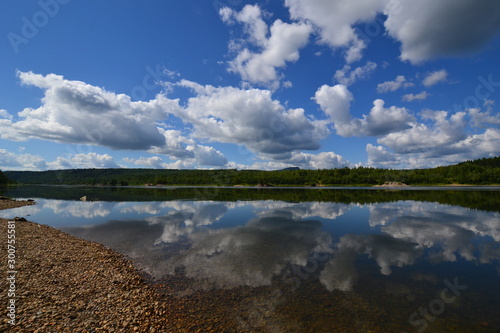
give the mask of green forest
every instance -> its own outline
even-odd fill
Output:
[[[39,171],[4,171],[5,176],[19,184],[53,184],[86,185],[133,186],[144,185],[177,185],[236,186],[366,186],[379,185],[389,182],[398,182],[410,185],[436,185],[459,184],[484,185],[500,184],[500,157],[495,157],[471,161],[467,161],[454,165],[425,169],[386,169],[363,167],[314,170],[289,169],[272,171],[224,169],[216,170],[139,169],[82,169]],[[0,173],[0,183],[3,177]]]
[[[0,171],[0,185],[9,183],[9,179],[1,172],[3,171]]]

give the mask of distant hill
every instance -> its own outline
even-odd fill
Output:
[[[306,186],[353,185],[379,185],[389,182],[397,182],[412,185],[427,185],[470,184],[475,185],[500,184],[500,157],[495,157],[471,161],[467,161],[454,165],[425,169],[400,170],[369,168],[364,167],[314,170],[303,170],[299,168],[290,168],[273,171],[225,169],[219,170],[132,169],[79,169],[42,171],[38,172],[28,171],[4,171],[5,176],[21,184],[75,184],[123,186],[132,185],[206,185],[229,186],[239,185]]]
[[[287,171],[300,170],[300,167],[287,167],[289,168],[284,168],[276,171]]]

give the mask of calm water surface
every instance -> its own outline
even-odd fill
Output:
[[[199,318],[208,315],[218,317],[230,332],[500,332],[500,193],[499,188],[438,190],[420,189],[401,190],[291,189],[287,190],[239,189],[147,189],[46,188],[38,187],[3,191],[8,196],[36,199],[38,205],[0,212],[0,217],[29,216],[30,220],[53,226],[78,237],[98,242],[126,255],[153,278],[169,300],[182,304]],[[89,202],[77,200],[82,195],[87,195]]]

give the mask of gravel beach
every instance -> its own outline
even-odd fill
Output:
[[[191,332],[199,330],[177,318],[170,312],[173,307],[165,297],[161,297],[139,272],[122,256],[99,244],[76,238],[51,227],[16,218],[16,221],[12,220],[0,219],[0,244],[3,272],[0,283],[2,311],[0,322],[0,332]],[[35,203],[24,201],[14,201],[3,199],[0,203],[0,209],[12,208]],[[8,238],[10,234],[15,234],[15,249],[8,246]],[[8,252],[13,259],[11,268],[8,263]],[[15,306],[14,311],[7,309],[12,302]],[[14,229],[15,233],[8,231]]]

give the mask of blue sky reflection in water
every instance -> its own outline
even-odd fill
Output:
[[[215,290],[252,290],[252,301],[241,304],[233,310],[240,326],[250,325],[244,318],[261,317],[262,321],[253,322],[251,328],[285,327],[294,331],[305,331],[322,323],[356,331],[380,326],[388,332],[425,330],[430,332],[453,328],[466,331],[482,329],[487,332],[500,328],[495,311],[499,307],[500,257],[500,213],[429,202],[407,200],[369,204],[324,202],[290,202],[270,200],[250,201],[210,201],[86,202],[65,200],[37,199],[38,205],[2,212],[2,217],[29,216],[31,220],[54,226],[76,236],[101,243],[127,255],[159,281],[169,281],[170,277],[181,275],[186,282],[176,291],[179,298],[199,291],[209,294]],[[291,319],[298,314],[302,319]]]

